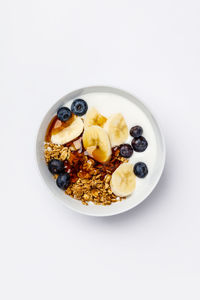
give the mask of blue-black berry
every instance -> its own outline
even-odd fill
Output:
[[[146,139],[142,136],[141,137],[135,138],[133,139],[131,144],[133,148],[136,152],[141,152],[145,151],[148,146],[148,143]]]
[[[49,171],[53,174],[58,174],[64,171],[64,162],[57,159],[53,159],[48,162],[48,167]]]
[[[148,169],[145,163],[141,162],[139,162],[135,164],[134,169],[134,173],[137,177],[142,178],[146,177],[146,176],[148,173]]]
[[[87,111],[88,110],[88,106],[85,100],[81,99],[78,99],[74,100],[71,106],[71,110],[75,115],[80,116],[84,115]]]
[[[57,186],[61,189],[64,190],[66,190],[70,183],[70,175],[67,173],[63,173],[59,175],[56,181]]]
[[[57,116],[60,121],[64,122],[70,119],[72,115],[72,114],[69,108],[65,107],[60,107],[62,108],[59,108],[57,112]]]
[[[122,144],[120,147],[120,155],[125,158],[130,158],[132,156],[133,152],[133,147],[132,149],[131,145],[127,144]]]
[[[130,131],[130,135],[133,137],[137,138],[141,136],[142,136],[143,132],[143,128],[140,126],[135,126],[131,128]]]

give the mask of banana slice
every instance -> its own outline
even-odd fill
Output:
[[[91,156],[96,160],[100,162],[106,162],[110,159],[111,155],[111,148],[109,139],[107,134],[105,130],[98,126],[94,126],[94,125],[85,129],[83,136],[83,143],[84,147],[89,154]]]
[[[52,135],[51,138],[51,142],[55,144],[61,144],[61,145],[69,142],[73,140],[79,136],[82,133],[84,125],[83,124],[83,120],[82,122],[81,118],[76,118],[69,126],[63,129],[57,133]]]
[[[119,145],[123,143],[127,140],[128,136],[128,128],[124,118],[122,114],[121,113],[117,113],[110,116],[104,126],[104,128],[107,132],[109,136],[112,148],[113,147]]]
[[[103,127],[104,124],[107,120],[104,116],[99,113],[93,106],[91,109],[89,109],[86,115],[84,123],[85,128],[86,128],[93,125],[97,125],[101,127]]]
[[[136,178],[133,172],[133,167],[131,164],[127,163],[123,163],[116,169],[112,175],[111,181],[110,183],[112,192],[117,196],[124,197],[125,197],[131,194],[135,188],[136,184]]]

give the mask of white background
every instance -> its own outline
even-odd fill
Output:
[[[167,299],[199,299],[200,291],[197,285],[200,278],[200,245],[199,241],[200,227],[200,83],[200,0],[119,0],[62,0],[53,1],[49,0],[0,0],[0,58],[1,152],[0,225],[0,296],[1,300],[46,299]],[[143,101],[151,110],[160,124],[165,136],[167,147],[167,158],[165,171],[157,188],[146,201],[135,209],[121,215],[105,218],[97,218],[80,215],[65,208],[56,201],[39,176],[35,161],[35,140],[38,128],[45,113],[56,100],[72,90],[89,85],[109,85],[129,91]]]

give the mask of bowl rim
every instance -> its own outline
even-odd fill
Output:
[[[92,86],[89,86],[77,89],[72,91],[73,92],[68,93],[56,101],[54,103],[45,114],[42,119],[37,132],[35,144],[36,148],[35,156],[37,167],[41,177],[45,183],[47,189],[47,185],[48,188],[64,206],[74,211],[87,216],[104,217],[116,215],[126,212],[136,207],[140,204],[146,200],[153,191],[157,185],[161,178],[165,166],[166,158],[166,146],[164,137],[163,132],[155,117],[152,114],[147,105],[140,100],[132,94],[120,88],[120,89],[112,86],[100,85],[96,85]],[[148,193],[142,198],[140,202],[136,203],[129,207],[122,208],[117,211],[113,212],[108,210],[106,213],[100,214],[96,214],[89,211],[83,211],[77,208],[72,207],[68,203],[61,200],[55,192],[51,189],[49,187],[45,180],[45,179],[40,169],[40,163],[38,157],[38,143],[40,131],[43,126],[43,122],[45,118],[54,105],[60,103],[66,98],[74,98],[73,95],[77,93],[92,93],[94,92],[105,92],[117,94],[127,98],[139,106],[149,115],[156,126],[160,136],[160,140],[162,147],[162,161],[160,162],[160,166],[159,171],[154,182],[149,189]]]

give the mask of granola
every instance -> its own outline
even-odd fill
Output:
[[[97,205],[110,205],[111,203],[123,200],[126,198],[118,197],[112,193],[110,186],[111,175],[116,168],[123,162],[126,162],[127,160],[119,155],[119,149],[116,147],[113,151],[112,159],[109,164],[105,165],[96,162],[90,157],[84,154],[78,153],[74,145],[80,144],[77,140],[67,146],[52,144],[54,143],[45,143],[44,147],[45,159],[47,164],[51,159],[57,159],[61,160],[65,162],[66,172],[69,164],[72,172],[72,179],[70,184],[65,193],[70,196],[77,200],[81,200],[84,205],[88,205],[89,202],[92,202]],[[54,175],[54,178],[57,179],[58,175]]]

